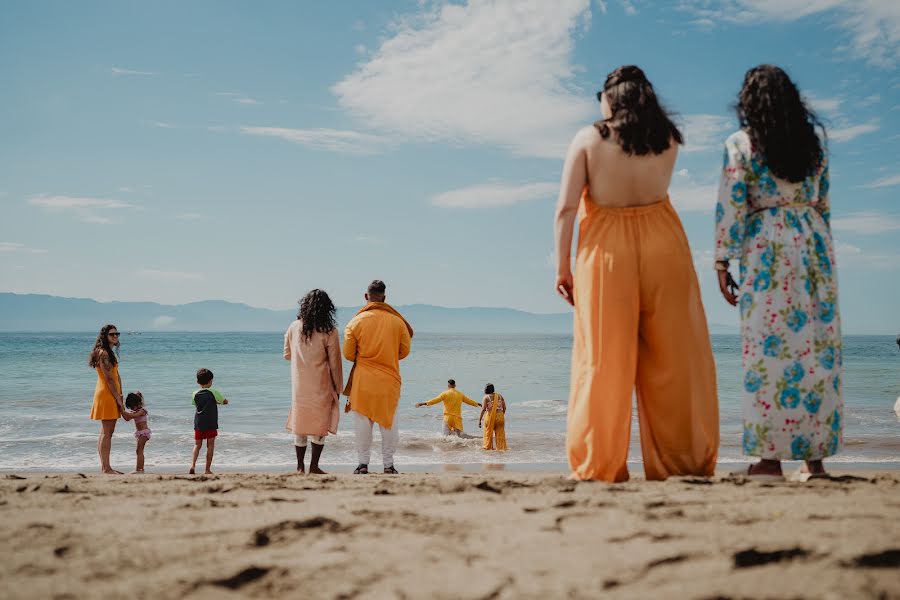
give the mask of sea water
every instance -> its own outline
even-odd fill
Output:
[[[398,415],[401,441],[394,460],[399,468],[432,465],[508,464],[513,465],[563,465],[572,336],[560,335],[452,335],[416,333],[410,356],[401,363],[403,383]],[[120,355],[120,372],[125,391],[143,391],[153,436],[145,451],[148,470],[187,468],[193,443],[192,393],[196,388],[195,371],[203,366],[215,372],[215,384],[231,403],[219,408],[219,438],[216,445],[215,466],[227,469],[289,469],[295,462],[291,435],[284,429],[292,396],[289,363],[282,358],[283,336],[277,333],[122,333]],[[97,375],[86,364],[96,333],[0,333],[0,470],[96,469],[99,423],[88,419]],[[900,354],[892,336],[848,336],[844,338],[845,447],[830,463],[877,464],[893,467],[900,465],[900,425],[892,407],[900,391]],[[431,399],[445,389],[448,378],[455,378],[459,390],[480,402],[485,384],[492,382],[508,403],[507,432],[509,452],[483,452],[477,422],[479,409],[462,405],[465,429],[474,439],[441,437],[442,407],[415,408],[413,404]],[[734,334],[712,336],[718,375],[721,428],[720,463],[746,462],[741,451],[741,369],[740,338]],[[338,435],[328,437],[322,465],[356,465],[351,420],[342,414]],[[112,465],[124,470],[132,467],[134,459],[133,423],[119,420],[112,444]],[[641,461],[636,412],[633,421],[629,461]],[[381,465],[379,433],[375,434],[371,463]]]

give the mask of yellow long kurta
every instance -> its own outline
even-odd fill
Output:
[[[343,353],[346,359],[355,363],[348,383],[351,409],[388,429],[392,428],[394,416],[400,395],[401,385],[399,362],[410,353],[412,329],[399,313],[386,303],[372,302],[362,309],[346,326]]]
[[[464,394],[455,389],[448,389],[435,398],[425,403],[430,406],[443,402],[444,406],[443,420],[448,427],[459,431],[463,431],[463,424],[461,410],[462,402],[471,406],[480,407],[478,403],[468,397]]]

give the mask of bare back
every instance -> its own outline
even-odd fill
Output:
[[[678,146],[674,141],[666,151],[658,155],[650,154],[639,156],[626,154],[622,148],[614,138],[613,132],[607,140],[603,138],[595,126],[582,129],[578,134],[584,154],[586,178],[590,199],[600,206],[609,207],[625,207],[646,205],[665,200],[678,154]]]

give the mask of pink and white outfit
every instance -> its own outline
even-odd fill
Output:
[[[149,441],[151,438],[152,433],[149,427],[142,430],[136,430],[134,433],[134,438],[137,440],[144,438]],[[146,414],[141,416],[134,419],[135,424],[144,423],[148,422],[148,414]]]

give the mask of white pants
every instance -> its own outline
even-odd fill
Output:
[[[306,447],[309,439],[315,444],[319,445],[323,445],[325,440],[325,436],[316,436],[298,435],[294,435],[294,445],[298,447]]]
[[[368,465],[373,437],[373,430],[374,422],[366,417],[354,411],[355,443],[359,464]],[[399,442],[399,428],[395,412],[392,429],[387,429],[380,425],[383,463],[385,468],[393,466],[393,458]]]

